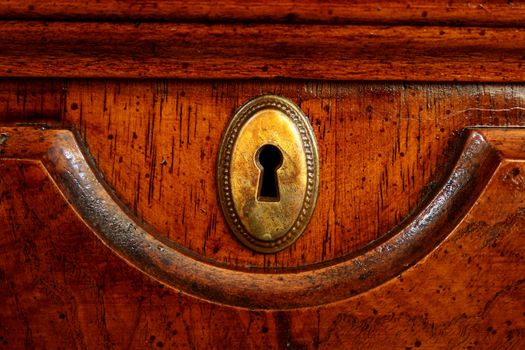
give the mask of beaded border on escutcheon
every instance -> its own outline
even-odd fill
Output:
[[[218,180],[220,201],[223,212],[230,227],[240,240],[254,250],[265,253],[275,252],[283,249],[293,243],[304,231],[312,214],[317,197],[319,181],[319,174],[318,151],[314,133],[307,118],[297,106],[289,100],[279,96],[269,95],[264,95],[248,101],[236,111],[222,139],[218,161]],[[306,158],[307,172],[307,188],[300,213],[287,234],[273,241],[263,241],[255,238],[244,227],[233,205],[230,176],[230,166],[232,150],[240,130],[249,118],[259,111],[267,108],[279,110],[292,120],[300,134]]]

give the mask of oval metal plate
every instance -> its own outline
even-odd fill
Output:
[[[269,253],[281,250],[293,243],[304,231],[313,213],[317,197],[319,181],[319,162],[317,146],[314,133],[307,118],[293,102],[282,97],[271,95],[266,95],[252,99],[238,109],[229,124],[223,137],[219,151],[217,175],[219,198],[227,223],[237,238],[247,246],[258,252]],[[278,196],[272,200],[260,196],[262,176],[261,165],[258,158],[262,148],[268,145],[276,146],[282,157],[280,164],[275,172]]]

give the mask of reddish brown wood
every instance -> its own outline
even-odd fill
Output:
[[[446,1],[442,0],[322,2],[316,0],[267,2],[221,0],[214,2],[87,0],[0,1],[0,77],[24,77],[0,82],[0,124],[0,156],[0,348],[50,348],[333,349],[386,348],[525,348],[525,228],[525,144],[524,127],[523,85],[485,85],[489,82],[522,83],[525,52],[524,5],[521,1]],[[218,141],[231,114],[246,99],[265,93],[284,95],[297,103],[310,118],[320,145],[322,186],[317,209],[307,232],[289,249],[273,255],[257,255],[238,243],[225,226],[217,203],[214,175]],[[55,78],[181,78],[177,80],[54,80]],[[461,133],[465,126],[509,126],[507,130],[483,129]],[[62,128],[80,131],[77,142]],[[420,82],[454,82],[445,86]]]
[[[525,80],[522,67],[525,50],[525,28],[445,27],[427,27],[405,26],[394,27],[311,25],[225,25],[150,23],[136,24],[124,23],[14,22],[0,22],[0,76],[36,77],[191,78],[283,78],[346,80],[466,81],[517,82]]]
[[[67,348],[229,348],[303,348],[307,349],[390,348],[520,348],[525,345],[524,330],[525,294],[523,278],[525,274],[525,246],[524,242],[525,212],[524,161],[507,160],[502,163],[466,217],[441,245],[417,264],[396,278],[372,290],[342,302],[315,308],[285,311],[253,311],[209,303],[192,298],[156,283],[123,262],[90,233],[60,195],[41,166],[36,162],[3,160],[0,166],[0,218],[9,225],[0,225],[0,299],[2,303],[0,322],[0,340],[6,348],[60,347]],[[504,155],[512,157],[519,148],[514,148]],[[496,137],[492,142],[500,142],[501,135],[490,133]]]
[[[72,134],[66,131],[19,127],[11,128],[0,128],[2,157],[8,159],[27,159],[40,161],[53,178],[58,188],[82,219],[108,246],[134,266],[169,285],[200,297],[217,302],[253,308],[291,308],[318,305],[346,298],[365,291],[399,274],[406,268],[413,265],[437,244],[457,223],[481,190],[485,187],[486,181],[503,157],[516,156],[521,158],[525,145],[524,129],[481,129],[470,133],[462,152],[451,174],[433,199],[407,222],[400,231],[378,242],[367,251],[354,258],[310,271],[274,274],[259,274],[252,272],[240,272],[212,266],[193,257],[188,257],[180,247],[172,247],[157,239],[154,232],[150,233],[140,227],[135,218],[126,214],[118,202],[96,176],[89,166]],[[487,144],[486,139],[494,140],[493,144]]]
[[[31,123],[59,121],[62,114],[66,109],[67,95],[67,83],[55,80],[41,81],[34,81],[21,80],[8,82],[0,79],[0,123],[18,123],[16,122]]]
[[[25,19],[66,19],[123,20],[129,21],[144,20],[197,21],[216,22],[220,21],[233,22],[309,22],[332,23],[370,23],[391,24],[408,23],[429,24],[508,25],[523,26],[523,15],[525,7],[522,1],[497,0],[486,1],[480,0],[473,1],[463,0],[450,1],[446,0],[404,0],[394,1],[384,0],[368,1],[364,0],[340,1],[303,0],[265,1],[246,0],[241,2],[233,0],[208,1],[204,0],[191,1],[171,0],[156,1],[148,0],[121,1],[117,0],[86,0],[82,1],[68,0],[20,0],[16,1],[2,0],[0,4],[0,18]]]
[[[43,106],[44,110],[55,110],[65,126],[79,129],[98,167],[119,198],[142,220],[153,226],[160,235],[215,263],[242,270],[263,268],[267,271],[305,269],[314,264],[325,264],[354,254],[371,242],[398,229],[403,220],[432,196],[450,171],[462,128],[474,125],[525,125],[522,86],[460,85],[453,88],[435,84],[340,84],[317,82],[218,82],[68,81],[30,80],[25,82],[3,81],[4,90],[0,95],[0,119],[13,120],[35,107],[24,109],[24,95],[29,96],[27,105]],[[258,255],[240,245],[225,225],[217,200],[215,181],[216,154],[222,133],[235,108],[249,98],[263,93],[283,95],[298,103],[310,118],[320,145],[321,165],[321,190],[314,216],[305,233],[292,247],[276,255]],[[54,91],[61,94],[59,98],[47,98]]]

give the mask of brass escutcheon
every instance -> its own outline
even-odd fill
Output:
[[[227,222],[236,237],[247,246],[256,251],[264,253],[276,252],[292,244],[304,231],[313,213],[317,197],[319,181],[319,159],[315,135],[307,118],[293,102],[282,97],[271,95],[264,95],[248,101],[236,111],[228,126],[221,142],[218,159],[217,179],[220,203]]]

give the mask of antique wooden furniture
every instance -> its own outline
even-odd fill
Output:
[[[525,158],[525,4],[519,1],[313,1],[146,1],[88,0],[0,1],[0,290],[0,348],[13,349],[127,349],[162,348],[219,349],[521,348],[525,346]],[[237,109],[250,99],[267,94],[287,98],[308,118],[318,150],[318,197],[304,233],[274,253],[238,240],[225,218],[228,197],[219,194],[221,185],[219,153],[222,139]]]

